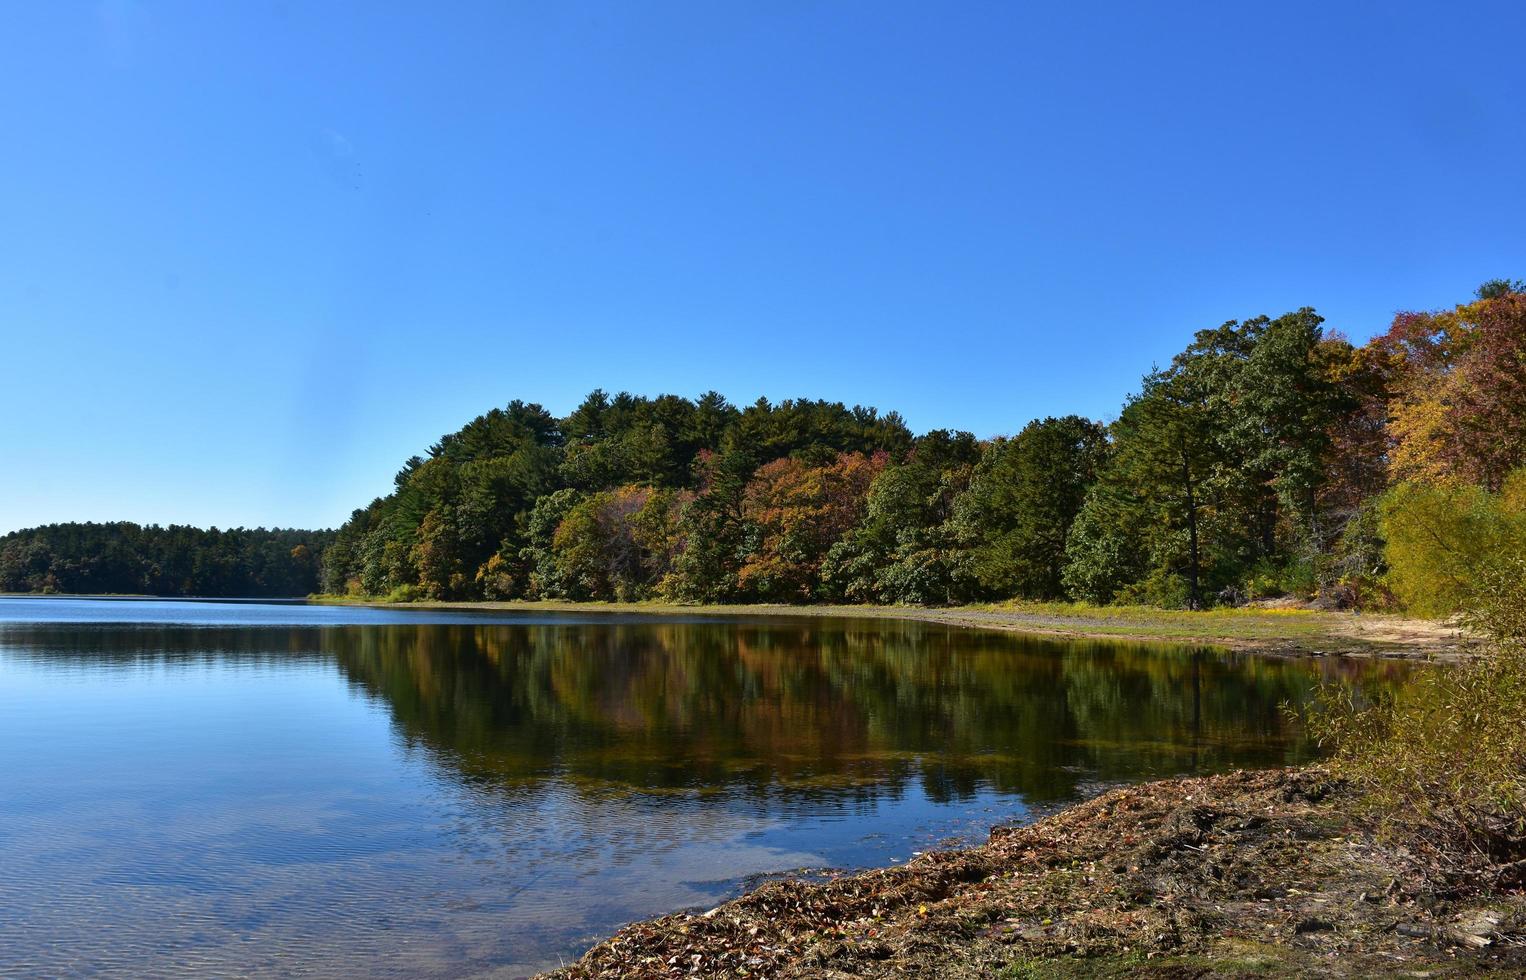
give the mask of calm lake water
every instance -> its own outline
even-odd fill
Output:
[[[569,959],[625,921],[683,908],[712,906],[761,876],[799,869],[887,864],[949,839],[982,840],[987,827],[1086,796],[1105,783],[1300,761],[1312,753],[1277,705],[1304,697],[1321,677],[1397,683],[1399,665],[1260,659],[1214,651],[1046,641],[930,625],[868,620],[480,614],[256,604],[0,598],[0,976],[519,976]]]

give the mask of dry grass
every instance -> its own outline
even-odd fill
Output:
[[[1335,752],[1334,769],[1365,793],[1365,802],[1397,841],[1410,848],[1440,888],[1491,888],[1526,887],[1526,558],[1481,570],[1467,617],[1474,632],[1485,638],[1487,655],[1451,669],[1423,672],[1410,684],[1376,704],[1363,704],[1349,687],[1328,688],[1306,718],[1312,732]]]

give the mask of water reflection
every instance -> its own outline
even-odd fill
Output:
[[[0,764],[11,776],[0,817],[11,873],[0,885],[0,973],[47,975],[70,963],[123,977],[167,972],[163,949],[181,950],[180,966],[207,975],[309,969],[327,975],[455,975],[546,966],[627,919],[718,900],[744,875],[809,865],[882,863],[951,834],[975,833],[1036,803],[1064,803],[1099,782],[1297,762],[1312,749],[1278,709],[1338,673],[1367,685],[1400,683],[1400,665],[1268,660],[1215,651],[1037,640],[916,623],[774,619],[722,622],[650,620],[497,622],[484,617],[272,625],[244,608],[235,627],[200,609],[189,623],[104,622],[96,608],[76,622],[0,622]]]
[[[1292,763],[1309,757],[1311,748],[1278,707],[1337,675],[1370,683],[1402,678],[1403,666],[1340,660],[1275,660],[1214,650],[1092,642],[1057,642],[925,624],[784,620],[728,624],[416,625],[244,629],[8,627],[0,636],[6,647],[68,666],[334,662],[353,685],[386,705],[405,739],[477,787],[520,788],[553,775],[598,789],[673,790],[755,799],[893,790],[915,778],[937,802],[967,797],[985,787],[1043,802],[1071,799],[1081,782]]]

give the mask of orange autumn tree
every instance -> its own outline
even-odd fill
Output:
[[[862,520],[869,486],[887,464],[889,456],[882,452],[869,456],[856,452],[839,454],[831,464],[815,466],[795,458],[782,458],[759,468],[743,494],[742,512],[750,533],[749,552],[738,573],[738,583],[743,595],[767,601],[794,602],[809,601],[819,583],[822,564],[830,548]]]
[[[1480,288],[1477,301],[1437,313],[1399,315],[1388,332],[1371,345],[1388,359],[1393,393],[1388,429],[1393,485],[1381,499],[1378,511],[1389,587],[1409,612],[1441,617],[1469,607],[1490,579],[1504,573],[1526,548],[1526,295],[1519,284],[1499,281]]]
[[[638,601],[649,597],[670,568],[676,549],[676,516],[688,496],[679,492],[636,485],[628,485],[593,494],[572,505],[555,529],[552,539],[552,564],[563,593],[575,599],[603,601]]]
[[[1511,471],[1526,461],[1526,294],[1509,288],[1450,311],[1400,314],[1386,335],[1373,342],[1391,361],[1395,396],[1390,408],[1391,467],[1394,480],[1461,481],[1497,491]]]

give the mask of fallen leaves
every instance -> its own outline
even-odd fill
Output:
[[[1218,945],[1257,935],[1304,965],[1339,963],[1354,971],[1396,958],[1424,959],[1426,949],[1473,955],[1520,955],[1520,946],[1499,941],[1526,918],[1517,899],[1510,914],[1456,915],[1443,922],[1441,905],[1422,907],[1397,890],[1398,868],[1383,847],[1353,845],[1357,832],[1330,794],[1306,791],[1320,773],[1282,772],[1235,774],[1122,788],[1028,826],[996,828],[982,848],[919,854],[905,865],[815,882],[782,879],[701,915],[677,915],[631,925],[558,974],[566,980],[624,977],[985,976],[1014,957],[1210,954]]]

